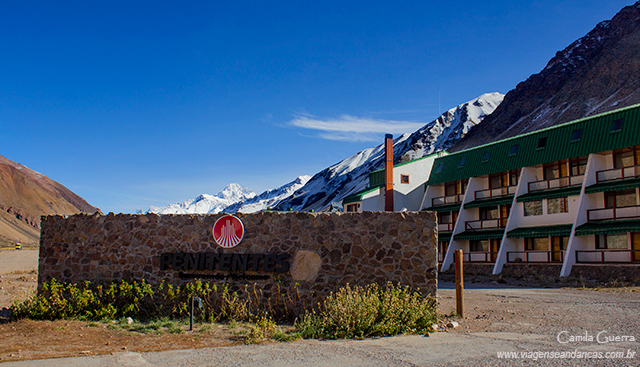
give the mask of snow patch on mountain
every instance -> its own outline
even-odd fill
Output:
[[[194,199],[188,200],[182,203],[178,203],[160,207],[151,206],[148,212],[159,214],[214,214],[222,212],[231,213],[241,212],[244,213],[250,213],[260,211],[275,206],[284,199],[306,184],[311,177],[305,175],[299,177],[295,180],[276,189],[266,191],[259,195],[247,188],[243,187],[236,183],[232,183],[226,186],[222,191],[215,195],[203,194]]]
[[[377,146],[363,150],[324,170],[314,175],[307,184],[281,203],[276,209],[281,210],[297,210],[301,211],[316,210],[322,210],[340,201],[345,197],[367,187],[369,172],[382,168],[384,164],[384,143]],[[504,95],[498,92],[485,94],[477,98],[450,109],[436,119],[412,134],[404,134],[394,140],[394,163],[398,163],[419,158],[437,152],[445,150],[464,136],[471,127],[478,124],[502,102]]]

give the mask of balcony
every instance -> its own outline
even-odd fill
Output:
[[[590,221],[615,220],[622,219],[640,219],[640,206],[629,206],[627,207],[605,208],[596,209],[592,209],[587,211],[587,220]]]
[[[562,263],[564,260],[564,255],[565,251],[559,250],[557,251],[519,251],[507,252],[507,262],[510,263]]]
[[[438,231],[441,232],[452,232],[454,227],[455,223],[439,223],[438,226]]]
[[[486,199],[491,198],[507,196],[515,194],[517,186],[508,186],[490,189],[482,190],[475,191],[474,196],[474,200]]]
[[[636,166],[631,166],[619,168],[604,170],[596,172],[596,183],[605,182],[619,180],[630,178],[636,178],[640,177],[640,165],[634,165]]]
[[[496,252],[471,251],[473,252],[463,252],[463,262],[480,263],[491,263],[495,262],[498,253]]]
[[[578,176],[572,176],[564,177],[553,179],[536,181],[528,183],[528,193],[547,190],[568,187],[582,186],[584,175],[580,175]]]
[[[579,263],[640,263],[640,250],[610,249],[606,249],[602,250],[590,250],[576,251],[576,262]]]
[[[446,205],[449,204],[462,203],[464,194],[455,194],[457,195],[444,196],[432,198],[432,206]]]
[[[465,223],[465,230],[473,230],[494,229],[498,229],[505,228],[507,220],[507,218],[500,218],[496,219],[489,219],[485,220],[467,221]]]

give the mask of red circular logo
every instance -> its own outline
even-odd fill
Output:
[[[244,224],[237,217],[230,215],[225,215],[218,219],[213,226],[212,231],[213,236],[218,245],[224,248],[230,248],[234,247],[240,243],[244,235]]]

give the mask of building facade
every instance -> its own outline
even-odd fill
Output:
[[[574,267],[584,264],[615,264],[640,265],[640,104],[563,124],[436,158],[433,163],[420,209],[437,212],[439,257],[442,272],[452,266],[454,249],[462,249],[465,261],[492,265],[492,274],[499,274],[506,265],[529,264],[561,264],[560,276],[568,276]]]

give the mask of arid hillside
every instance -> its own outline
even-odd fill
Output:
[[[6,246],[18,242],[25,244],[37,244],[39,240],[40,226],[40,216],[50,214],[62,214],[93,213],[99,210],[62,185],[37,172],[0,155],[0,246]]]

